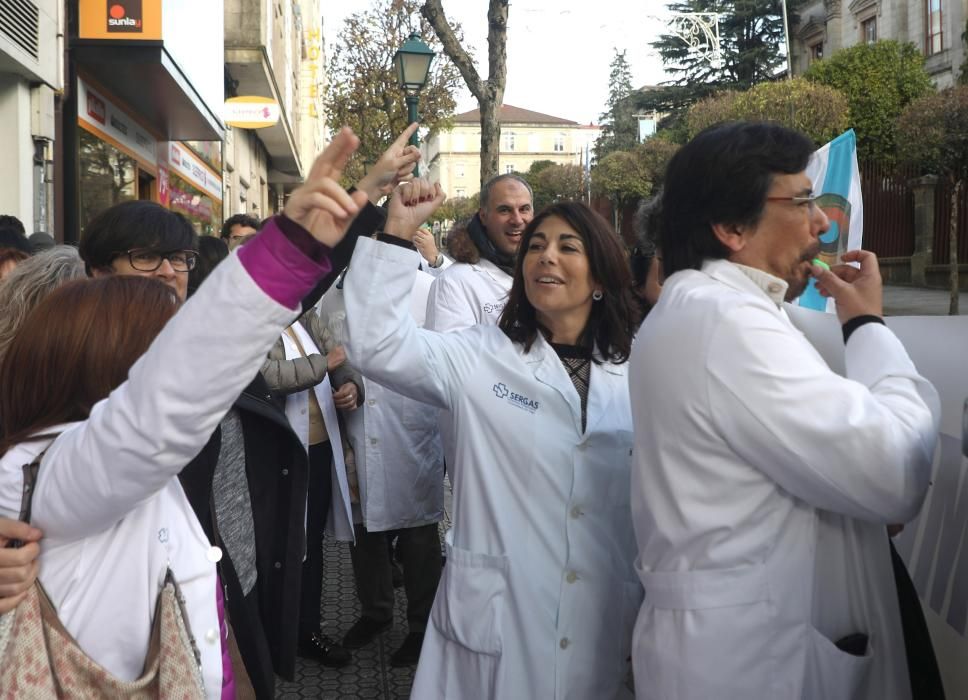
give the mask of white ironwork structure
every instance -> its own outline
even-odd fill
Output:
[[[690,50],[697,52],[700,57],[710,62],[713,67],[718,68],[722,66],[722,58],[719,29],[720,13],[668,13],[669,29],[677,37],[687,44]]]

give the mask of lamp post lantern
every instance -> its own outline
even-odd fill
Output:
[[[426,84],[431,64],[435,56],[434,51],[422,41],[415,31],[395,54],[393,59],[394,71],[400,86],[404,90],[408,114],[408,124],[418,121],[418,108],[419,92]],[[415,131],[410,140],[410,144],[416,147],[419,145],[418,135]]]

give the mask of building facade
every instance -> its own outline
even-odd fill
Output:
[[[75,242],[94,214],[118,202],[133,199],[152,200],[186,215],[199,233],[211,233],[222,220],[221,142],[225,131],[220,115],[224,98],[222,4],[172,0],[79,0],[63,3],[67,20],[67,73],[57,112],[57,137],[55,165],[57,239]]]
[[[799,22],[791,28],[791,38],[794,73],[803,73],[813,61],[830,56],[839,49],[862,43],[872,43],[880,38],[915,43],[925,54],[925,67],[939,88],[948,87],[956,81],[965,55],[965,46],[962,37],[968,17],[968,0],[812,0],[798,9]]]
[[[535,161],[546,160],[561,164],[586,165],[601,129],[593,125],[581,125],[574,121],[504,104],[500,110],[501,138],[499,173],[526,172]],[[480,113],[477,109],[454,116],[454,125],[451,130],[435,134],[422,146],[424,162],[428,163],[428,175],[433,180],[438,181],[450,197],[468,197],[480,192]]]
[[[55,120],[55,97],[64,87],[64,71],[62,61],[64,50],[63,38],[65,21],[62,0],[21,0],[17,2],[0,2],[0,150],[5,156],[5,171],[4,184],[0,191],[0,214],[14,215],[24,223],[27,233],[53,231],[53,167],[56,125]]]
[[[324,147],[326,126],[322,99],[325,76],[325,51],[320,0],[225,0],[225,57],[226,97],[251,96],[272,98],[279,106],[280,118],[274,125],[259,129],[229,128],[226,133],[224,172],[226,215],[245,213],[262,218],[280,209],[286,193],[301,182],[316,153]]]

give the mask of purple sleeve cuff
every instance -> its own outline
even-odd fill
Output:
[[[245,269],[260,288],[277,303],[292,309],[298,308],[301,301],[331,269],[330,259],[331,249],[320,243],[299,225],[281,214],[270,219],[257,236],[239,250],[238,256]]]

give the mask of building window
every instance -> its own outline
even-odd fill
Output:
[[[558,133],[555,137],[554,142],[554,146],[553,148],[554,152],[564,152],[565,148],[565,133]]]
[[[639,141],[642,142],[655,135],[657,128],[657,123],[655,117],[639,117],[638,120]]]
[[[462,188],[457,188],[456,191],[456,197],[461,198],[467,197],[466,196],[466,189]]]
[[[877,28],[876,17],[871,17],[861,23],[861,38],[863,43],[868,44],[874,44],[877,40]]]
[[[465,147],[465,139],[463,135],[459,134],[455,134],[452,138],[452,150],[457,151],[464,151]]]
[[[810,63],[811,62],[823,59],[823,43],[824,42],[820,41],[816,43],[809,46]]]
[[[943,34],[943,19],[942,0],[926,0],[926,37],[925,54],[932,55],[939,53],[944,49]]]
[[[509,164],[505,166],[505,174],[510,174],[514,172],[514,166]]]
[[[515,132],[509,131],[504,133],[504,151],[514,151],[515,147]]]
[[[465,176],[465,165],[462,161],[455,164],[455,176],[461,178]]]

